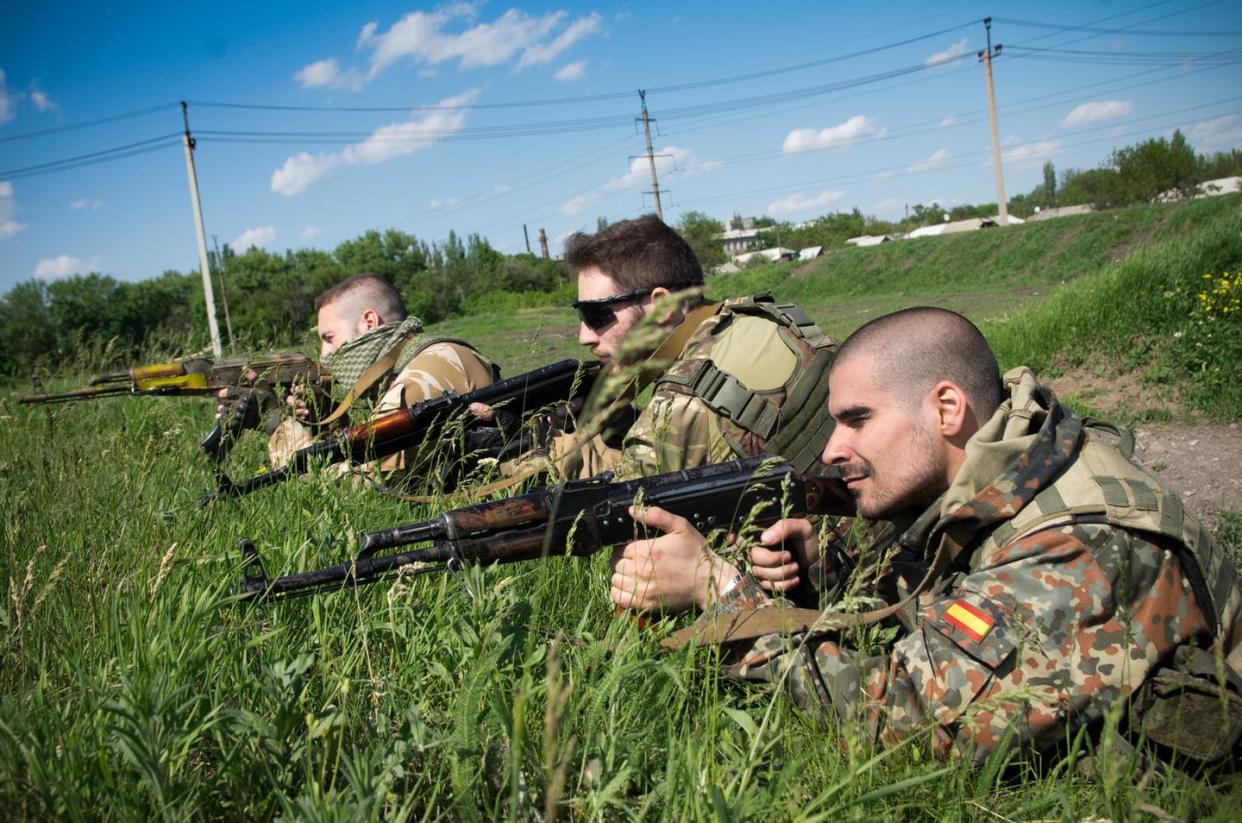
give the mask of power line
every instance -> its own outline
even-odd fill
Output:
[[[1172,37],[1226,37],[1242,35],[1242,30],[1171,31],[1135,30],[1131,28],[1103,28],[1086,25],[1060,24],[1001,17],[995,17],[993,22],[1026,27],[1049,29],[1061,32],[1086,32],[1096,34],[1123,34],[1139,36]]]
[[[178,107],[176,102],[155,105],[132,111],[87,121],[34,131],[0,137],[0,142],[9,142],[45,136],[134,118]]]
[[[14,169],[0,171],[0,178],[13,179],[64,170],[120,158],[132,156],[163,148],[169,145],[176,145],[181,136],[177,131],[155,137],[72,157]]]

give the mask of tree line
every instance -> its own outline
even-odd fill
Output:
[[[476,234],[463,240],[452,231],[443,243],[429,244],[404,231],[370,231],[331,250],[298,249],[279,254],[252,247],[240,253],[226,246],[212,267],[222,336],[226,325],[223,303],[228,300],[228,322],[235,334],[233,350],[245,352],[306,344],[314,323],[314,296],[347,276],[363,271],[378,274],[398,289],[410,311],[428,324],[466,313],[571,301],[571,285],[560,263],[528,255],[502,255]],[[151,279],[128,283],[98,272],[45,282],[35,279],[18,284],[0,298],[0,375],[28,377],[34,369],[59,370],[70,363],[95,368],[128,361],[152,351],[173,354],[206,349],[209,341],[200,272],[170,271]],[[224,301],[218,289],[223,279]]]
[[[304,248],[279,254],[253,247],[240,252],[226,246],[214,267],[217,286],[223,278],[236,351],[254,351],[306,343],[313,323],[315,295],[347,276],[366,270],[384,277],[401,293],[409,310],[429,324],[463,314],[572,301],[573,286],[560,263],[528,255],[504,255],[475,233],[463,240],[452,231],[444,242],[429,244],[404,231],[369,231],[328,251]],[[72,362],[90,368],[127,361],[147,352],[175,353],[206,349],[208,337],[200,273],[170,271],[151,279],[128,283],[98,272],[51,281],[29,280],[0,296],[0,376],[28,376],[35,368],[59,369]],[[1090,203],[1101,209],[1152,201],[1170,192],[1189,196],[1204,181],[1242,173],[1242,149],[1199,156],[1177,130],[1170,138],[1153,139],[1116,150],[1098,169],[1067,169],[1058,176],[1051,162],[1045,163],[1042,183],[1009,199],[1009,213],[1024,217],[1044,208]],[[933,204],[915,204],[903,220],[883,221],[855,210],[825,215],[797,225],[763,216],[755,218],[760,248],[842,247],[850,236],[902,233],[943,220],[996,215],[995,202],[946,208]],[[706,268],[726,261],[719,237],[726,224],[702,212],[689,211],[676,224]],[[224,300],[216,300],[223,329]]]
[[[1166,195],[1193,196],[1202,182],[1242,174],[1242,150],[1219,151],[1212,154],[1196,154],[1179,129],[1169,138],[1151,139],[1115,150],[1099,168],[1085,170],[1070,168],[1058,175],[1052,161],[1044,163],[1042,181],[1029,192],[1016,195],[1008,199],[1008,214],[1025,218],[1042,209],[1087,204],[1103,210],[1154,201]],[[940,223],[946,214],[954,221],[977,217],[993,217],[999,213],[996,202],[942,207],[939,203],[913,204],[904,218],[890,222],[862,214],[858,209],[826,215],[801,223],[779,221],[765,215],[753,218],[753,226],[760,230],[755,250],[779,247],[798,249],[814,246],[843,247],[848,238],[864,235],[903,234],[920,227]],[[706,267],[717,265],[728,260],[717,237],[741,218],[721,222],[700,211],[684,213],[678,225]]]

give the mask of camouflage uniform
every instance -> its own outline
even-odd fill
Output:
[[[812,367],[826,371],[836,344],[796,306],[776,304],[770,297],[762,296],[725,301],[716,313],[695,328],[674,363],[655,381],[652,396],[624,435],[616,471],[619,477],[630,478],[686,469],[774,450],[803,470],[813,469],[831,431],[831,419],[826,413],[826,393],[808,400],[804,390],[825,385],[826,374],[810,374]],[[807,435],[792,445],[781,441],[782,434],[791,433],[795,426]],[[804,410],[812,413],[805,419],[792,420],[791,414]]]
[[[882,742],[891,743],[930,725],[937,754],[982,758],[995,749],[1015,743],[1041,750],[1066,741],[1076,730],[1102,718],[1109,710],[1192,652],[1206,658],[1211,681],[1221,672],[1236,686],[1242,666],[1242,594],[1236,574],[1174,492],[1129,461],[1120,450],[1066,409],[1023,368],[1005,375],[1010,397],[966,446],[966,460],[949,490],[899,538],[897,554],[878,590],[895,603],[921,579],[941,543],[958,547],[947,570],[899,616],[906,632],[888,649],[865,654],[850,649],[839,637],[796,640],[771,634],[735,649],[731,673],[747,679],[785,683],[800,706],[818,705],[840,720],[855,720]],[[724,612],[771,604],[753,581],[720,610]],[[1207,722],[1220,728],[1222,700],[1208,701]]]
[[[380,381],[372,391],[379,397],[371,413],[375,416],[451,392],[461,394],[491,385],[497,374],[494,365],[475,350],[457,341],[441,340],[418,347],[411,343],[414,354],[396,373]],[[274,467],[282,465],[293,452],[312,443],[314,438],[311,430],[291,417],[283,420],[269,437],[269,457]],[[377,467],[383,473],[399,472],[416,463],[416,448],[384,458]]]

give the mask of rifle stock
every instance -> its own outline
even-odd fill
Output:
[[[527,494],[456,509],[430,520],[362,534],[358,557],[344,564],[268,580],[252,540],[242,540],[243,577],[237,593],[242,599],[295,597],[352,588],[396,575],[458,570],[467,562],[488,564],[517,562],[565,553],[581,556],[633,539],[643,529],[628,515],[628,507],[638,499],[686,518],[703,534],[715,529],[735,531],[745,522],[764,527],[781,518],[818,514],[853,515],[855,503],[837,479],[802,476],[777,456],[763,455],[614,484],[609,474],[537,490]]]
[[[340,434],[296,451],[282,468],[235,483],[218,472],[219,487],[201,500],[203,506],[222,496],[237,497],[280,483],[320,462],[333,463],[348,461],[359,464],[380,459],[420,445],[434,428],[444,425],[453,416],[465,412],[472,403],[481,403],[509,411],[524,420],[534,413],[553,404],[573,399],[575,386],[582,395],[589,389],[600,368],[600,363],[583,363],[568,359],[459,395],[451,392],[404,408],[385,413],[367,422],[353,426]]]

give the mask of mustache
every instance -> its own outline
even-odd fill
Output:
[[[835,464],[843,479],[859,479],[869,477],[873,475],[873,468],[871,463],[863,458],[852,462]]]

